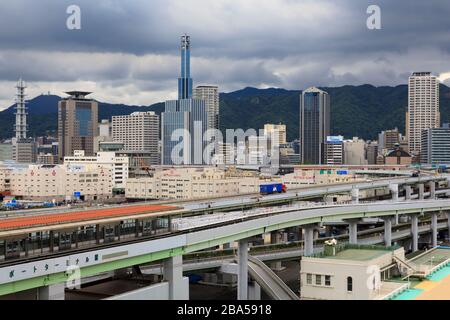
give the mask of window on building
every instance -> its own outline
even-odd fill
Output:
[[[308,272],[306,279],[306,281],[308,285],[312,285],[312,274],[309,274]]]
[[[315,278],[315,284],[318,285],[322,285],[322,276],[320,275],[316,275]]]
[[[327,275],[325,277],[325,286],[331,286],[331,276]]]
[[[353,279],[352,277],[348,277],[347,280],[347,290],[348,292],[352,292],[353,290]]]

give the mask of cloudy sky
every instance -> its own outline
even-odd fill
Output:
[[[102,101],[146,105],[176,97],[177,78],[179,73],[179,40],[182,33],[189,33],[192,43],[192,74],[195,84],[218,84],[223,93],[248,86],[303,89],[310,85],[325,86],[338,86],[348,84],[396,85],[406,83],[408,75],[413,71],[431,71],[440,76],[443,82],[450,85],[450,1],[444,0],[246,0],[0,0],[0,110],[13,103],[15,82],[22,76],[28,83],[30,97],[49,92],[60,95],[69,90],[87,90],[95,92],[93,97]],[[366,25],[367,9],[373,3],[381,8],[381,30],[369,30]],[[67,30],[67,7],[74,4],[81,8],[81,30]]]

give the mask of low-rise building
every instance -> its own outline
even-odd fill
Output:
[[[305,169],[295,168],[293,173],[286,174],[281,177],[282,182],[286,185],[287,189],[298,188],[304,185],[321,185],[328,184],[345,183],[360,180],[360,178],[358,178],[347,170],[341,169]]]
[[[300,289],[301,299],[338,300],[368,300],[387,299],[389,295],[402,289],[407,290],[408,284],[388,281],[394,273],[400,273],[396,264],[405,260],[404,247],[391,248],[368,246],[337,246],[329,245],[324,254],[301,257]]]
[[[413,162],[413,158],[411,154],[410,154],[404,150],[397,144],[394,149],[389,151],[385,156],[384,158],[386,166],[387,165],[409,165]]]
[[[126,197],[130,199],[201,199],[255,193],[259,192],[260,179],[256,176],[228,176],[226,171],[213,167],[202,167],[194,168],[177,168],[163,169],[153,172],[151,177],[145,178],[138,178],[128,179],[126,187]]]
[[[129,161],[129,157],[121,157],[117,156],[115,152],[98,152],[96,156],[92,157],[86,157],[83,151],[75,151],[73,157],[64,157],[64,164],[83,165],[92,168],[104,167],[108,167],[111,169],[114,186],[114,190],[125,190],[126,180],[128,179]]]
[[[441,128],[434,128],[423,130],[421,137],[422,138],[421,145],[421,149],[420,156],[422,164],[434,164],[438,165],[441,164],[450,165],[450,124],[446,124]]]
[[[112,168],[109,166],[91,166],[85,165],[65,164],[63,165],[31,165],[24,167],[17,167],[9,170],[10,182],[10,190],[11,195],[28,200],[43,201],[49,201],[54,200],[58,201],[79,199],[84,200],[105,200],[111,198],[113,185],[112,176]]]

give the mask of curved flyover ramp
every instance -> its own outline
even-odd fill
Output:
[[[263,289],[269,296],[275,300],[300,300],[298,296],[265,264],[262,261],[251,256],[248,256],[248,270],[250,275]]]

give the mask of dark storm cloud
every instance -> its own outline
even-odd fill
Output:
[[[192,36],[192,71],[195,82],[218,84],[223,91],[237,89],[243,86],[277,86],[292,89],[302,89],[310,85],[328,86],[369,83],[376,85],[388,85],[405,83],[410,71],[425,70],[440,74],[450,72],[450,2],[440,0],[417,0],[403,1],[381,0],[216,0],[212,1],[200,0],[16,0],[0,2],[0,81],[15,81],[19,76],[36,83],[54,83],[54,87],[66,87],[62,83],[97,82],[99,93],[109,97],[129,91],[134,93],[129,98],[140,104],[150,96],[157,100],[164,100],[168,92],[175,92],[178,73],[178,56],[179,36],[185,32]],[[66,8],[73,4],[81,6],[82,30],[71,31],[66,28]],[[382,30],[367,30],[367,7],[372,4],[380,5],[382,18]],[[143,96],[140,90],[147,91]]]

